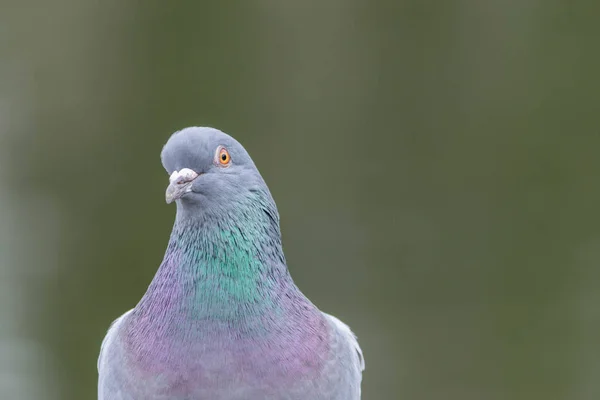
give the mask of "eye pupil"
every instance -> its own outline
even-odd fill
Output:
[[[224,153],[221,155],[221,159],[224,161],[228,160],[227,159],[227,155],[228,154]]]

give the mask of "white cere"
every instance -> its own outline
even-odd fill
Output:
[[[184,168],[179,171],[174,171],[171,175],[169,179],[170,183],[173,184],[179,184],[189,182],[195,179],[199,175],[194,171],[188,168]]]

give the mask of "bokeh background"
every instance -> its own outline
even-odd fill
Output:
[[[152,278],[164,252],[175,210],[163,203],[167,177],[159,162],[160,149],[172,132],[190,125],[215,126],[237,137],[248,149],[269,185],[280,209],[286,254],[294,280],[319,307],[344,319],[358,335],[367,361],[363,387],[364,400],[412,399],[489,400],[596,400],[600,398],[600,157],[600,46],[600,10],[595,1],[538,0],[374,1],[349,0],[180,2],[152,1],[0,0],[0,399],[96,399],[96,357],[109,322],[136,304]]]

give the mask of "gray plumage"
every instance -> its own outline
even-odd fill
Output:
[[[267,187],[247,152],[235,139],[215,129],[193,127],[177,132],[170,138],[162,152],[163,165],[171,177],[166,196],[168,202],[175,201],[177,205],[176,220],[163,261],[142,300],[112,324],[102,344],[98,364],[99,377],[98,400],[359,400],[364,359],[356,338],[348,327],[335,317],[321,312],[297,288],[288,272],[282,248],[277,209]]]

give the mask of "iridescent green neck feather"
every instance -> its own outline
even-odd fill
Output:
[[[172,311],[188,320],[203,320],[249,322],[255,317],[269,313],[272,320],[282,311],[277,300],[297,290],[287,270],[282,248],[278,214],[270,194],[265,191],[250,191],[226,207],[214,207],[192,216],[179,211],[164,260],[147,292],[137,308],[156,315],[157,309],[165,315]]]

